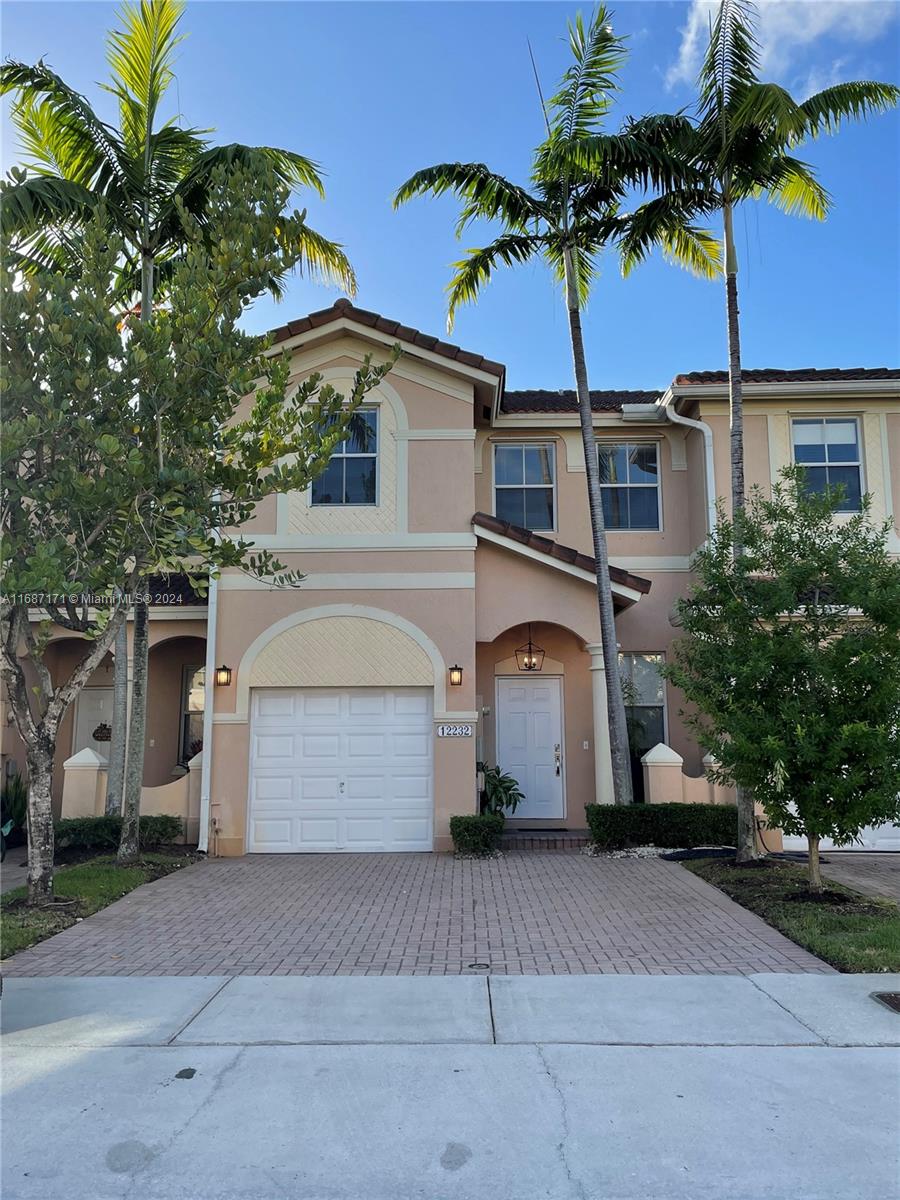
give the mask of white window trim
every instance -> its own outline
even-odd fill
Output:
[[[538,438],[534,439],[490,439],[491,455],[493,515],[497,517],[497,490],[530,489],[546,489],[546,484],[498,484],[496,480],[496,452],[499,447],[535,447],[548,448],[552,471],[551,489],[552,493],[552,526],[533,530],[538,533],[556,533],[558,528],[557,461],[557,444],[555,439],[551,440]]]
[[[380,468],[381,434],[380,406],[374,405],[363,405],[357,411],[361,413],[366,412],[371,412],[375,414],[376,424],[375,434],[376,438],[376,445],[375,452],[355,452],[340,454],[333,454],[329,460],[329,465],[332,458],[348,459],[361,458],[375,458],[375,499],[373,503],[360,503],[348,504],[333,502],[327,503],[315,502],[313,498],[313,491],[314,481],[310,483],[308,491],[308,507],[316,509],[334,509],[342,511],[354,509],[364,509],[369,510],[380,507],[380,499],[381,475]]]
[[[648,534],[664,532],[664,525],[662,483],[662,443],[661,439],[633,438],[628,439],[604,437],[596,439],[599,467],[599,454],[601,446],[641,446],[652,445],[656,447],[657,472],[656,490],[657,494],[658,523],[656,528],[609,527],[607,531],[613,534]],[[633,488],[640,487],[648,488],[654,485],[646,483],[623,483],[605,484],[601,482],[601,491],[606,488],[617,487]]]
[[[655,650],[630,650],[619,652],[620,667],[623,658],[650,657],[658,659],[663,666],[666,661],[666,653]],[[661,678],[662,690],[662,699],[661,704],[663,711],[663,737],[665,745],[669,745],[669,726],[667,682],[666,678]],[[640,708],[659,707],[659,704],[638,704],[630,705],[626,703],[626,707]]]
[[[805,467],[814,466],[857,467],[859,472],[860,497],[867,495],[865,471],[863,435],[864,431],[861,416],[855,413],[800,414],[796,412],[789,414],[789,431],[791,464]],[[797,462],[794,435],[794,430],[796,422],[810,422],[812,420],[820,423],[837,422],[853,422],[856,428],[857,453],[858,457],[855,463],[848,462],[832,464],[828,462],[819,464],[809,463],[805,464]],[[862,507],[837,512],[833,515],[838,519],[846,519],[860,512]]]

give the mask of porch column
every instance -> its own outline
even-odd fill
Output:
[[[595,764],[595,802],[602,804],[613,804],[614,794],[609,728],[605,662],[602,644],[587,644],[585,648],[591,656],[590,668],[592,685],[594,754]]]

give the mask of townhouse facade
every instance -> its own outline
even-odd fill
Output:
[[[525,797],[510,824],[521,829],[582,829],[586,802],[612,802],[604,659],[600,644],[582,442],[574,392],[508,390],[503,365],[342,301],[274,331],[275,350],[289,352],[296,383],[315,371],[338,389],[348,387],[365,353],[383,354],[396,342],[404,352],[388,376],[368,395],[353,430],[309,491],[267,500],[243,532],[306,577],[298,589],[274,588],[231,570],[199,598],[177,581],[158,581],[151,610],[150,696],[145,811],[164,810],[190,772],[189,835],[213,853],[449,850],[449,817],[477,809],[476,763],[496,764],[517,777]],[[687,776],[703,776],[702,756],[681,717],[682,697],[658,673],[679,633],[671,621],[674,602],[691,584],[691,556],[710,531],[717,498],[729,492],[727,377],[723,371],[678,374],[666,390],[592,392],[619,646],[632,734],[635,787],[642,797],[641,755],[661,743],[678,753]],[[748,370],[744,386],[746,482],[768,488],[788,462],[803,462],[813,486],[843,482],[849,512],[869,493],[874,519],[893,521],[891,553],[900,553],[900,369]],[[111,661],[105,662],[80,697],[63,726],[55,803],[61,810],[78,766],[102,771],[111,706]],[[78,641],[60,630],[50,649],[51,670],[62,671],[80,651]],[[873,831],[872,844],[900,846],[900,829]],[[22,760],[10,728],[3,728],[8,763]]]

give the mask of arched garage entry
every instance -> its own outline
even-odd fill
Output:
[[[250,730],[247,850],[253,852],[417,851],[432,850],[434,814],[433,712],[443,710],[445,667],[439,651],[420,629],[394,614],[361,606],[341,605],[294,614],[264,632],[248,650],[238,671],[238,707],[247,706]]]

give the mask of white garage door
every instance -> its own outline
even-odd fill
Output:
[[[248,848],[252,852],[415,851],[432,850],[433,781],[431,692],[426,689],[260,689],[253,692],[251,744]]]
[[[866,827],[860,831],[859,840],[849,845],[837,846],[829,839],[823,839],[820,846],[821,851],[865,851],[869,850],[888,851],[900,851],[900,824],[888,823],[882,825]],[[784,836],[784,849],[806,851],[808,847],[806,838],[800,837]]]

